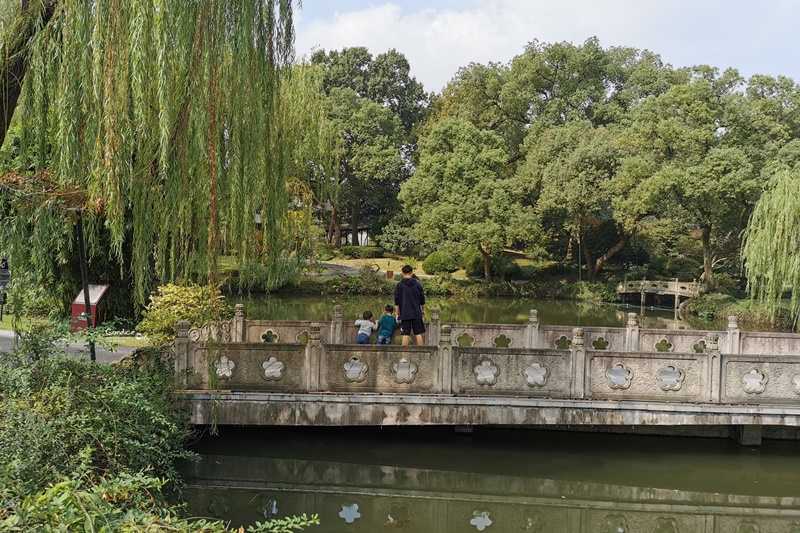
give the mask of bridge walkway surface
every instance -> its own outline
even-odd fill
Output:
[[[730,316],[727,331],[639,329],[637,314],[629,313],[626,328],[540,326],[537,312],[532,310],[527,324],[476,324],[440,323],[437,309],[432,309],[425,346],[346,345],[345,339],[355,339],[356,327],[343,321],[337,305],[332,322],[246,320],[241,306],[232,321],[190,329],[187,322],[180,323],[174,347],[176,369],[182,378],[194,424],[316,426],[390,426],[448,425],[463,428],[478,426],[613,428],[641,432],[667,430],[680,434],[730,434],[742,443],[757,444],[763,436],[795,438],[800,419],[800,334],[740,331],[737,318]]]

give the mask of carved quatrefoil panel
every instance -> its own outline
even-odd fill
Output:
[[[474,343],[475,339],[470,335],[466,331],[461,334],[456,339],[458,346],[463,347],[472,347]]]
[[[572,341],[564,335],[555,340],[554,343],[555,348],[565,350],[570,348]]]
[[[418,368],[416,364],[405,358],[401,358],[398,362],[393,365],[392,368],[395,374],[395,381],[398,383],[409,383],[413,382],[415,374]]]
[[[281,379],[283,371],[285,367],[284,363],[279,361],[275,357],[271,357],[262,363],[263,374],[263,378],[269,381],[276,381]]]
[[[388,516],[387,517],[387,521],[383,526],[392,526],[396,528],[403,528],[411,522],[411,516],[410,511],[407,505],[399,504],[395,504],[390,507]]]
[[[518,524],[518,530],[529,533],[541,531],[543,528],[543,520],[541,515],[538,511],[530,510],[529,509],[524,511]]]
[[[705,351],[706,344],[705,340],[701,340],[692,346],[695,353],[704,353]]]
[[[368,372],[368,364],[353,356],[348,362],[344,364],[345,376],[346,381],[351,382],[360,382],[364,380],[367,372]]]
[[[604,520],[601,531],[601,533],[628,533],[628,528],[626,520],[624,516],[611,515],[607,515]]]
[[[339,517],[343,519],[348,524],[352,523],[361,517],[361,513],[358,511],[359,507],[358,503],[348,504],[342,505],[342,510],[338,513]]]
[[[658,373],[659,384],[661,389],[667,391],[677,391],[681,388],[685,375],[683,371],[673,366],[667,366]]]
[[[499,368],[490,361],[486,360],[474,368],[474,372],[477,383],[481,385],[493,385],[496,381],[496,377],[499,372]]]
[[[662,518],[664,517],[656,519],[656,526],[652,533],[679,533],[679,531],[675,520],[671,518]]]
[[[473,516],[470,522],[478,531],[482,531],[491,526],[493,522],[490,517],[491,512],[483,510],[484,511],[479,511],[475,510],[477,511],[473,511]]]
[[[608,350],[607,349],[610,343],[603,337],[598,337],[597,339],[592,342],[592,347],[596,350],[600,351],[604,350]]]
[[[549,372],[548,368],[535,361],[523,371],[526,378],[527,384],[532,387],[540,387],[546,384]]]
[[[665,338],[662,338],[659,342],[654,345],[654,348],[659,352],[671,352],[675,346]]]
[[[501,334],[493,340],[493,347],[509,348],[512,344],[512,339],[508,337],[504,334]]]
[[[267,343],[277,343],[279,340],[279,335],[275,332],[273,330],[269,329],[260,336],[262,342]]]
[[[633,376],[633,372],[622,364],[617,364],[606,372],[609,383],[609,387],[613,389],[629,389]]]
[[[236,366],[235,362],[231,360],[226,356],[223,355],[219,360],[215,362],[213,366],[215,367],[217,377],[221,379],[230,379]]]
[[[749,394],[759,394],[764,392],[768,381],[768,377],[757,369],[754,368],[743,375],[742,380],[745,392]]]
[[[310,333],[306,330],[302,330],[296,337],[296,341],[300,344],[304,345],[308,344],[310,337]]]
[[[737,528],[736,533],[760,533],[760,529],[757,523],[753,522],[743,522],[745,521],[739,523]]]

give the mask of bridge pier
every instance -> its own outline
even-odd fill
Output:
[[[730,427],[730,438],[742,446],[760,446],[762,441],[762,427],[759,425],[734,425]]]

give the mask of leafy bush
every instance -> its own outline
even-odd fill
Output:
[[[385,249],[400,255],[407,255],[418,254],[424,248],[422,243],[414,237],[412,229],[413,222],[403,215],[399,215],[381,229],[381,232],[375,236],[375,242]]]
[[[374,246],[342,246],[340,250],[342,254],[349,258],[360,259],[367,259],[383,257],[384,250],[380,247]]]
[[[442,251],[435,251],[429,255],[422,263],[422,268],[424,272],[431,275],[449,273],[456,271],[459,267],[456,259],[452,256]]]
[[[229,318],[233,312],[217,288],[206,285],[202,286],[194,284],[183,286],[169,284],[158,288],[143,314],[144,318],[137,326],[137,330],[150,338],[153,344],[158,345],[173,340],[177,332],[177,321],[186,319],[194,328],[207,322]]]

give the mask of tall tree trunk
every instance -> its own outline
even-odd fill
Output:
[[[331,211],[329,221],[328,229],[326,237],[326,244],[333,244],[334,230],[335,223],[336,219],[336,210],[335,205],[331,204]]]
[[[359,201],[355,200],[352,206],[351,213],[351,245],[355,246],[359,246],[358,223],[359,225],[359,209],[358,202]]]
[[[36,2],[32,9],[27,0],[23,0],[20,16],[15,26],[6,36],[5,52],[0,69],[0,146],[2,146],[9,127],[21,93],[30,57],[30,43],[39,31],[48,24],[54,13],[58,0],[48,0],[41,3]]]
[[[711,237],[712,225],[702,227],[702,237],[703,257],[704,269],[703,278],[705,282],[706,289],[710,291],[716,289],[717,286],[713,271],[713,252],[711,248],[710,235]]]
[[[484,277],[486,282],[491,282],[491,271],[490,256],[490,252],[485,251],[480,245],[478,248],[482,256],[484,267]]]
[[[617,224],[617,233],[620,240],[616,243],[601,256],[592,262],[588,252],[588,247],[584,246],[584,251],[587,263],[587,280],[594,281],[597,275],[602,269],[607,261],[608,261],[628,243],[635,233],[635,230],[625,231],[623,227]]]

